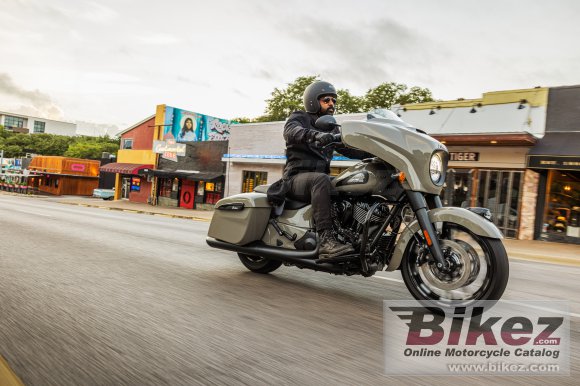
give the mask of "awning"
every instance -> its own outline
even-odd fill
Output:
[[[195,181],[212,181],[224,175],[221,173],[204,172],[186,171],[182,170],[178,171],[160,170],[149,170],[145,171],[150,175],[159,177],[170,178],[178,178],[190,180]]]
[[[580,170],[580,132],[547,132],[543,138],[538,141],[536,145],[532,148],[528,154],[527,166],[530,168],[541,169]]]
[[[135,175],[142,174],[144,173],[142,169],[149,169],[154,166],[150,164],[144,164],[122,163],[110,163],[100,167],[100,171],[104,172]]]

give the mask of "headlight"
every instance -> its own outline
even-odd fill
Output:
[[[430,173],[430,177],[433,183],[437,185],[440,185],[443,173],[443,161],[439,153],[434,153],[431,158],[430,163],[429,171]]]

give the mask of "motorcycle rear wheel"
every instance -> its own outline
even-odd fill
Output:
[[[509,274],[509,265],[507,253],[501,239],[494,239],[476,235],[466,228],[454,223],[446,222],[441,227],[446,227],[445,236],[439,240],[447,258],[455,259],[456,269],[451,272],[440,272],[434,264],[430,264],[424,260],[420,260],[418,239],[421,240],[419,232],[417,238],[413,238],[409,244],[401,269],[404,282],[413,297],[420,301],[433,301],[443,305],[453,302],[468,306],[483,300],[499,300],[507,285]]]
[[[253,272],[263,274],[267,274],[274,271],[279,268],[282,264],[282,262],[261,257],[242,253],[238,253],[239,258],[243,265],[249,270]]]

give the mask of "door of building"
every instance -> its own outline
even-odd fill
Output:
[[[131,177],[123,177],[122,180],[122,199],[129,199],[129,196],[131,188]]]
[[[523,182],[523,171],[503,170],[479,170],[477,202],[477,206],[485,207],[490,209],[492,213],[494,222],[506,237],[511,238],[517,238],[519,225],[519,204],[521,199]]]
[[[180,199],[180,207],[190,209],[194,209],[195,185],[195,181],[183,180],[182,181]]]

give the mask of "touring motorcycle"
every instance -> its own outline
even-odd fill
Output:
[[[485,208],[443,207],[440,196],[444,186],[449,153],[445,146],[424,132],[406,123],[390,110],[376,110],[367,115],[366,120],[344,122],[341,128],[332,116],[323,116],[314,124],[318,129],[327,131],[340,127],[340,133],[335,136],[336,142],[373,154],[374,158],[365,159],[344,171],[331,181],[336,193],[331,202],[333,229],[339,241],[351,243],[356,253],[332,258],[319,259],[317,238],[311,204],[286,199],[282,209],[270,206],[266,193],[269,185],[257,186],[253,192],[233,195],[217,202],[206,240],[211,247],[236,252],[245,267],[256,273],[269,273],[284,265],[338,274],[371,276],[380,271],[400,270],[405,284],[412,296],[421,301],[470,304],[482,300],[498,300],[503,293],[509,277],[509,264],[501,233],[492,221],[491,212]]]

